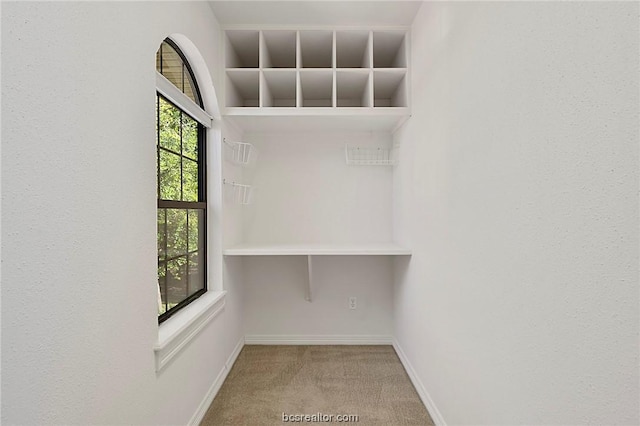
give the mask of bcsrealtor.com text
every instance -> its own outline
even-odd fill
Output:
[[[359,421],[359,416],[352,414],[325,414],[320,412],[313,414],[289,414],[282,412],[282,423],[331,423],[335,422],[338,423],[354,423]]]

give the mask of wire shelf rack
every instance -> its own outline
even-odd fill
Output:
[[[375,147],[354,147],[346,145],[345,148],[346,165],[389,166],[393,166],[397,165],[397,150],[395,147],[391,148]]]
[[[254,187],[250,185],[240,184],[235,182],[231,182],[224,179],[223,182],[229,189],[227,194],[232,202],[243,205],[247,205],[252,204],[253,201]]]
[[[222,141],[231,149],[230,156],[231,161],[237,164],[244,165],[249,165],[254,164],[257,159],[258,153],[257,149],[253,145],[249,143],[241,142],[235,142],[227,141],[226,138]]]

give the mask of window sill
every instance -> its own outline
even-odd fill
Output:
[[[209,291],[174,315],[169,319],[159,325],[158,340],[154,347],[156,367],[156,372],[160,372],[204,327],[224,309],[226,291]]]

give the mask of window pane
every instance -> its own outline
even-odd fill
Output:
[[[159,97],[159,105],[160,109],[159,114],[160,125],[159,129],[160,133],[160,146],[164,147],[177,153],[181,153],[181,128],[181,111],[161,97]]]
[[[183,201],[198,201],[198,164],[195,162],[186,158],[183,158]]]
[[[200,262],[200,251],[189,255],[189,296],[204,288],[204,269]]]
[[[166,287],[165,267],[165,263],[161,262],[158,266],[158,281],[160,297],[158,304],[159,315],[167,311],[166,302],[166,295],[165,291]]]
[[[187,254],[187,210],[177,209],[167,209],[167,251],[166,255],[168,259],[177,256]]]
[[[184,93],[192,100],[198,105],[201,105],[200,99],[198,98],[197,91],[193,89],[196,87],[186,66],[183,71],[184,79]]]
[[[189,231],[188,251],[191,252],[204,249],[204,239],[205,239],[203,230],[204,226],[203,216],[204,214],[204,210],[197,210],[193,209],[188,211],[189,217]]]
[[[163,42],[158,50],[157,49],[156,56],[156,70],[159,72],[161,72],[161,54],[162,48],[165,43]]]
[[[167,262],[167,298],[168,308],[170,309],[181,301],[186,298],[187,290],[187,286],[186,265],[187,261],[186,256],[184,256]]]
[[[182,60],[176,51],[167,43],[163,41],[162,46],[162,74],[178,88],[183,92],[182,73]]]
[[[198,126],[197,122],[187,115],[183,113],[182,116],[182,155],[186,156],[194,160],[198,161],[198,153],[197,149],[198,145]]]
[[[159,142],[158,133],[158,125],[159,121],[158,117],[159,111],[159,106],[160,96],[157,95],[156,98],[156,115],[155,113],[156,117],[156,144],[157,146]]]
[[[180,157],[172,153],[170,153],[160,148],[160,183],[160,199],[167,200],[175,200],[179,201],[181,197]]]
[[[158,260],[162,260],[166,257],[165,250],[166,237],[165,218],[165,209],[158,209],[157,214],[157,242],[158,256]]]

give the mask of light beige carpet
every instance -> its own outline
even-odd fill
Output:
[[[245,346],[204,418],[201,425],[283,425],[283,415],[326,415],[333,415],[333,423],[337,423],[336,415],[358,415],[357,425],[434,425],[409,379],[392,346]]]

